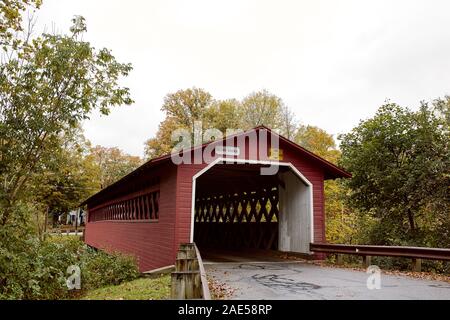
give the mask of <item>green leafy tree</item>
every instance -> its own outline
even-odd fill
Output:
[[[99,168],[92,158],[88,156],[89,144],[78,129],[73,133],[66,133],[60,140],[60,148],[53,151],[52,155],[45,164],[45,167],[32,177],[29,199],[41,207],[42,216],[49,215],[51,218],[54,226],[57,222],[58,217],[78,207],[80,203],[91,195],[99,191],[101,186]],[[38,229],[39,233],[43,231]]]
[[[449,134],[447,119],[438,113],[438,107],[422,103],[419,111],[415,112],[392,103],[387,103],[381,107],[373,118],[362,122],[349,133],[341,136],[342,163],[353,175],[353,179],[346,181],[351,190],[349,201],[354,208],[374,219],[370,233],[369,242],[376,244],[400,244],[436,246],[445,242],[449,245],[448,231],[446,240],[436,233],[440,226],[448,222],[450,173]]]
[[[83,17],[75,17],[70,35],[44,34],[30,39],[13,48],[5,48],[5,55],[9,59],[0,65],[0,177],[2,182],[0,192],[0,225],[5,225],[10,218],[15,203],[24,197],[30,179],[45,163],[59,147],[60,135],[76,127],[81,120],[87,119],[90,112],[97,109],[104,114],[108,114],[110,107],[133,103],[128,89],[118,84],[120,78],[128,75],[132,68],[129,64],[119,63],[108,49],[95,50],[89,43],[82,40],[82,35],[87,30]]]
[[[131,69],[131,65],[118,63],[108,49],[97,50],[81,38],[86,28],[83,17],[76,17],[69,35],[44,34],[36,37],[26,28],[22,27],[22,14],[25,9],[33,9],[40,6],[41,0],[1,0],[0,5],[0,42],[1,46],[0,85],[0,299],[46,299],[71,298],[65,283],[67,265],[80,264],[86,289],[94,288],[98,285],[116,284],[124,280],[132,279],[138,275],[136,264],[131,258],[92,251],[78,241],[58,242],[64,239],[37,237],[32,219],[41,217],[47,207],[50,213],[72,208],[91,192],[99,189],[98,171],[96,166],[86,155],[87,144],[82,137],[78,128],[81,120],[86,119],[91,111],[98,109],[106,115],[112,106],[131,103],[128,90],[118,85],[119,78],[128,74]],[[105,269],[110,276],[99,279],[98,274],[105,274]]]
[[[443,126],[446,127],[447,132],[450,131],[450,96],[447,96],[443,99],[436,99],[433,103],[435,110],[440,118],[443,120]]]

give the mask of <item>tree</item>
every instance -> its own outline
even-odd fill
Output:
[[[257,92],[250,95],[241,102],[235,99],[219,100],[214,100],[210,94],[201,89],[194,89],[181,90],[175,93],[168,94],[161,109],[166,112],[166,119],[160,124],[159,129],[155,137],[146,141],[146,158],[152,158],[166,154],[172,151],[177,142],[172,140],[172,133],[178,129],[183,129],[194,135],[194,126],[197,121],[202,123],[202,130],[216,128],[225,136],[229,128],[233,132],[237,129],[247,130],[263,124],[275,129],[279,129],[281,134],[291,138],[296,130],[295,118],[293,114],[280,98],[265,91]],[[195,141],[207,142],[199,139]]]
[[[194,123],[197,121],[202,121],[207,110],[211,105],[213,101],[211,94],[203,90],[204,89],[192,88],[193,89],[180,90],[175,93],[168,94],[165,98],[161,110],[165,112],[168,118],[172,118],[182,127],[188,128],[190,132],[194,132]]]
[[[82,41],[82,35],[87,30],[83,17],[75,17],[70,35],[44,34],[34,38],[24,37],[28,39],[11,48],[4,48],[6,61],[0,65],[0,177],[2,182],[0,192],[0,225],[5,225],[10,217],[14,204],[22,197],[30,179],[45,163],[58,147],[59,135],[76,127],[81,120],[87,119],[90,112],[98,108],[102,114],[108,114],[110,107],[133,103],[127,88],[118,85],[119,78],[127,76],[132,69],[131,65],[119,63],[108,49],[95,50],[88,42]]]
[[[331,162],[336,164],[340,156],[340,152],[337,148],[334,138],[324,130],[314,126],[303,126],[303,125],[298,128],[294,138],[294,141],[306,149]]]
[[[142,163],[140,157],[128,155],[124,153],[118,148],[109,148],[98,146],[92,148],[88,157],[90,159],[95,163],[98,168],[100,184],[101,189],[105,188],[122,178],[139,167]]]
[[[447,96],[443,99],[439,98],[434,101],[433,103],[435,110],[440,118],[443,120],[443,125],[447,128],[447,132],[450,131],[450,96]]]
[[[87,156],[89,149],[89,142],[85,140],[79,128],[73,132],[65,133],[60,140],[60,148],[54,151],[51,158],[45,163],[45,167],[32,177],[29,199],[41,207],[42,212],[53,217],[53,224],[55,225],[59,216],[77,208],[82,201],[100,190],[100,177],[98,165],[93,162],[91,158]]]
[[[434,235],[438,226],[448,221],[449,204],[450,164],[449,143],[450,139],[447,120],[437,112],[436,107],[423,103],[419,111],[415,112],[392,103],[387,103],[381,107],[373,118],[362,122],[349,133],[341,136],[342,163],[353,175],[353,179],[346,181],[351,190],[349,202],[355,209],[374,218],[377,222],[371,232],[370,242],[381,244],[435,245],[443,237]]]
[[[287,138],[291,140],[293,140],[297,130],[298,130],[298,126],[293,111],[287,106],[283,104],[280,111],[281,113],[281,122],[280,133]]]
[[[145,142],[145,156],[147,159],[151,159],[167,154],[171,153],[176,144],[172,139],[172,134],[175,130],[180,129],[180,126],[176,119],[172,117],[168,117],[162,122],[161,122],[155,138],[151,138]]]
[[[187,130],[193,137],[196,122],[201,122],[204,129],[218,126],[223,130],[225,125],[234,123],[237,115],[232,113],[237,110],[234,100],[222,101],[215,101],[209,93],[202,89],[194,88],[183,90],[168,94],[165,98],[161,110],[166,113],[166,118],[160,123],[158,131],[155,137],[150,139],[145,142],[145,152],[146,158],[153,158],[170,153],[177,143],[177,141],[172,141],[172,135],[175,130],[182,129]]]
[[[32,8],[37,9],[41,6],[42,2],[41,0],[4,0],[0,2],[0,45],[6,46],[10,44],[11,40],[14,40],[14,33],[23,30],[22,23],[22,13],[28,8]],[[17,45],[17,38],[14,44],[12,45]]]
[[[206,125],[210,128],[214,128],[219,130],[225,135],[228,129],[239,129],[243,127],[242,118],[243,115],[242,110],[242,105],[238,100],[234,99],[230,99],[224,100],[215,101],[208,109],[205,114],[205,119]]]
[[[282,108],[284,104],[280,98],[270,93],[266,90],[261,90],[263,91],[255,92],[244,98],[242,102],[243,115],[242,122],[246,129],[253,128],[262,125],[264,125],[270,128],[279,129],[282,127]]]

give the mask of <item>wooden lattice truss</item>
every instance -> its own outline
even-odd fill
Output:
[[[219,195],[201,196],[196,199],[195,214],[195,241],[202,246],[231,247],[244,247],[266,249],[276,249],[277,244],[279,209],[279,197],[278,186],[271,186],[252,191],[245,191],[237,193]]]

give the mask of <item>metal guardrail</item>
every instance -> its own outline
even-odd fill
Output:
[[[357,255],[363,257],[364,265],[366,266],[370,264],[370,257],[377,256],[407,258],[413,259],[413,268],[416,272],[421,270],[421,259],[432,260],[450,261],[450,249],[418,247],[386,246],[364,245],[325,244],[315,243],[310,243],[310,251],[317,253],[326,253],[338,255],[338,264],[341,263],[342,259],[339,255],[342,254]]]
[[[310,246],[310,250],[314,252],[335,253],[359,255],[376,256],[399,257],[436,260],[450,260],[450,249],[431,248],[419,247],[384,246],[362,245],[325,244],[320,244],[312,243]]]

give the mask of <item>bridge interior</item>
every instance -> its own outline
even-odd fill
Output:
[[[279,251],[308,253],[310,240],[309,201],[309,189],[299,178],[292,173],[290,167],[280,166],[277,175],[261,175],[261,165],[247,164],[218,164],[199,177],[196,182],[194,240],[202,252],[210,258],[216,256],[233,256],[252,255],[256,257],[265,251]]]

